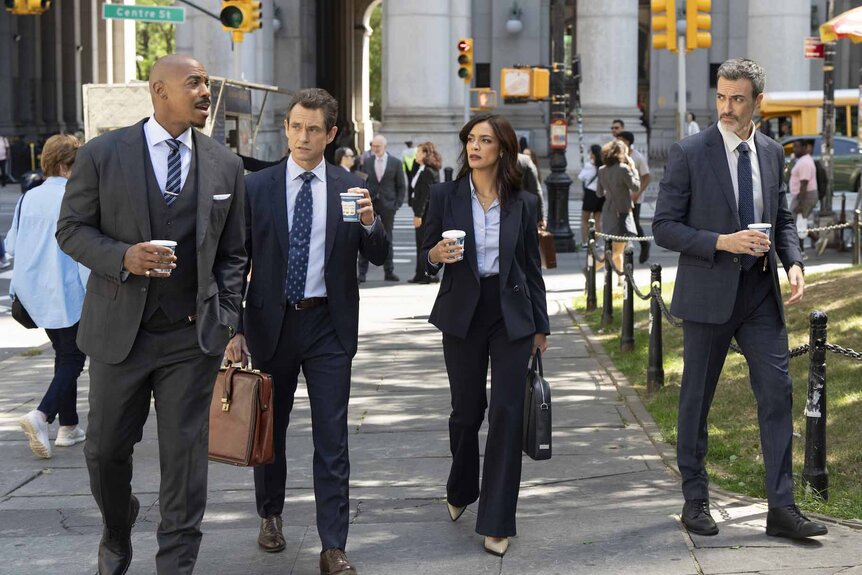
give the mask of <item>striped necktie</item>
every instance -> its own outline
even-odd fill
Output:
[[[168,157],[168,169],[165,189],[163,196],[167,205],[170,206],[177,198],[181,189],[181,158],[179,150],[181,142],[175,139],[164,140],[170,149]]]
[[[736,147],[739,153],[737,169],[738,191],[739,191],[738,208],[741,226],[746,230],[749,224],[755,223],[755,214],[753,194],[753,180],[749,146],[746,142],[742,142]],[[758,258],[749,255],[743,255],[741,259],[741,265],[744,270],[750,270]]]
[[[304,298],[304,294],[308,268],[312,218],[313,214],[313,199],[311,183],[315,176],[313,172],[305,172],[300,176],[303,181],[301,188],[295,200],[292,223],[289,233],[288,269],[286,287],[287,299],[290,304],[296,304]]]

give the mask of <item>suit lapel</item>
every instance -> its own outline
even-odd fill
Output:
[[[478,282],[479,279],[477,253],[474,234],[472,211],[472,203],[469,176],[461,179],[453,195],[451,204],[452,214],[452,220],[455,222],[456,228],[466,232],[465,243],[465,257]]]
[[[768,148],[764,138],[767,137],[755,130],[755,143],[760,173],[760,179],[763,202],[763,209],[762,222],[771,222],[771,203],[773,199],[771,193],[775,183],[774,173],[770,168],[769,161],[766,156]]]
[[[740,228],[740,222],[737,202],[732,182],[724,141],[718,128],[714,126],[710,128],[711,132],[707,140],[709,163],[718,183],[718,186],[725,197],[734,216],[737,228]]]
[[[499,243],[500,255],[499,261],[501,282],[505,282],[508,276],[515,253],[515,246],[520,233],[520,226],[523,201],[519,196],[515,196],[501,212],[500,233]]]
[[[278,241],[282,251],[283,261],[288,263],[289,245],[289,234],[287,210],[286,187],[286,165],[287,159],[278,164],[278,168],[274,173],[270,182],[269,181],[267,192],[270,196],[272,208],[272,215]]]
[[[344,183],[341,179],[339,171],[344,171],[339,167],[334,166],[326,162],[326,193],[327,201],[326,224],[325,251],[324,268],[328,262],[335,242],[338,229],[338,224],[342,217],[340,199],[340,194],[344,189]]]
[[[121,141],[120,146],[124,148],[118,156],[125,182],[125,188],[134,212],[134,218],[139,228],[143,240],[148,242],[151,238],[151,232],[146,184],[147,180],[145,155],[148,155],[143,127],[146,119],[130,128],[127,135]]]
[[[214,142],[208,138],[200,137],[196,130],[192,130],[194,146],[193,152],[196,156],[197,166],[197,174],[191,174],[187,177],[197,177],[197,217],[196,234],[197,246],[202,246],[209,226],[213,200],[213,191],[215,187],[212,182],[212,176],[219,172],[215,162],[215,154],[209,152],[210,147]]]

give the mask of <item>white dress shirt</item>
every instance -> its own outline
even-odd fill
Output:
[[[763,211],[764,205],[760,171],[755,140],[755,129],[752,121],[750,136],[745,140],[750,150],[749,154],[751,166],[753,185],[753,194],[755,223],[763,222]],[[743,141],[734,133],[729,131],[719,122],[718,127],[724,143],[735,197],[738,206],[739,198],[738,175],[737,171],[739,152],[736,147]]]
[[[323,297],[327,295],[324,276],[327,205],[326,164],[325,159],[321,161],[311,172],[316,176],[311,181],[313,208],[312,214],[311,235],[309,247],[309,257],[304,294],[303,298]],[[289,155],[286,165],[286,190],[288,229],[292,228],[294,211],[296,200],[303,183],[301,175],[307,171],[299,165]]]
[[[169,147],[165,140],[173,138],[157,121],[153,115],[144,125],[144,129],[148,151],[160,192],[164,194],[167,179]],[[175,139],[181,142],[180,150],[181,166],[180,190],[183,188],[190,169],[192,148],[192,127],[188,129]]]

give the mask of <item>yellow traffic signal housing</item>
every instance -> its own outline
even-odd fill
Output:
[[[711,0],[686,0],[686,50],[691,51],[700,48],[707,48],[711,47],[711,17],[709,13],[711,6]]]
[[[550,71],[546,68],[536,68],[525,67],[521,68],[501,68],[501,95],[505,101],[543,100],[548,99],[550,92]]]
[[[254,0],[222,0],[222,8],[219,16],[223,29],[232,33],[232,38],[234,42],[243,42],[243,33],[250,33],[262,27],[261,16],[261,2]]]
[[[15,15],[40,15],[47,11],[51,6],[51,0],[4,0],[6,10]]]
[[[532,68],[531,83],[531,98],[534,100],[543,100],[548,99],[550,93],[549,89],[550,85],[550,70],[543,68]]]
[[[457,43],[458,55],[457,61],[459,66],[457,74],[468,86],[470,84],[473,76],[473,38],[463,38]]]
[[[653,47],[657,49],[666,49],[674,53],[678,51],[677,41],[676,18],[676,0],[651,0],[651,27],[653,32],[652,43]]]
[[[242,4],[245,4],[245,14],[247,17],[243,23],[243,31],[249,33],[262,28],[261,15],[261,2],[254,0],[247,0]]]

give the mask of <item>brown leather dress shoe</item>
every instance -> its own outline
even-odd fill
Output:
[[[258,539],[258,544],[263,551],[271,553],[279,552],[285,549],[286,543],[282,531],[282,519],[281,515],[274,515],[262,519]]]
[[[357,575],[357,571],[348,560],[344,551],[340,549],[335,548],[322,551],[320,555],[320,575]]]

